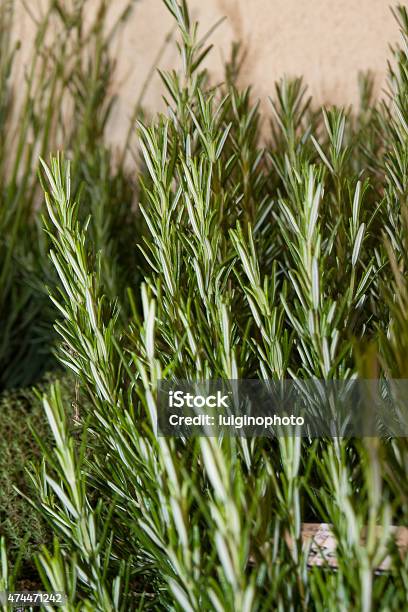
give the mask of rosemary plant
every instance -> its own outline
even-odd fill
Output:
[[[137,126],[144,165],[140,178],[141,229],[133,241],[127,238],[126,247],[139,262],[140,288],[133,274],[112,265],[115,251],[123,241],[120,226],[114,225],[115,197],[99,198],[112,183],[96,150],[86,171],[79,160],[86,138],[71,149],[72,163],[61,154],[42,164],[51,259],[58,280],[50,295],[58,315],[55,327],[60,337],[59,359],[77,377],[75,420],[57,385],[42,400],[54,443],[39,440],[45,461],[29,474],[38,494],[37,507],[55,537],[54,547],[43,547],[36,561],[44,589],[67,592],[66,611],[156,609],[237,611],[268,610],[400,610],[406,606],[408,562],[394,544],[392,526],[407,524],[407,439],[311,439],[298,437],[262,438],[166,438],[156,435],[156,390],[160,379],[314,378],[404,377],[407,339],[407,259],[406,164],[408,157],[408,13],[402,5],[395,11],[404,44],[395,49],[388,101],[373,103],[370,78],[362,79],[361,108],[354,113],[340,109],[315,109],[300,79],[278,83],[271,105],[270,141],[261,147],[259,133],[260,113],[249,92],[237,86],[237,54],[227,67],[225,83],[214,88],[202,63],[210,48],[189,13],[186,1],[163,0],[177,22],[182,70],[162,74],[167,112]],[[301,531],[303,522],[330,522],[336,545],[336,571],[328,560],[312,568]],[[15,580],[2,542],[1,588],[14,588]],[[79,194],[76,185],[82,176],[89,176],[88,187]],[[104,202],[100,217],[95,203]]]
[[[133,186],[122,164],[113,169],[112,154],[105,144],[105,129],[114,100],[110,90],[113,68],[110,44],[131,7],[131,1],[117,22],[108,28],[107,18],[108,2],[101,0],[93,6],[91,23],[85,28],[85,13],[90,14],[89,0],[72,3],[47,1],[40,16],[32,16],[36,30],[28,66],[22,66],[19,57],[20,43],[14,43],[15,15],[15,0],[5,0],[0,6],[0,81],[0,175],[1,195],[0,218],[0,318],[1,322],[0,357],[0,388],[10,388],[33,383],[48,369],[55,366],[52,356],[53,339],[52,324],[55,314],[44,291],[44,280],[51,286],[56,278],[47,261],[47,242],[41,227],[41,189],[36,176],[39,156],[45,156],[64,145],[71,153],[75,170],[75,191],[83,184],[88,191],[86,215],[92,213],[92,239],[110,253],[104,264],[104,273],[112,284],[111,291],[116,296],[122,291],[118,284],[121,275],[111,270],[119,264],[121,239],[112,244],[113,228],[125,226],[133,236],[133,220],[130,210],[133,197]],[[112,216],[110,199],[113,185],[116,199],[116,215]],[[17,78],[22,79],[17,90],[14,83]],[[126,266],[132,265],[125,255]]]

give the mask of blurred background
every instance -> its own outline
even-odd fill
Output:
[[[303,75],[316,103],[345,105],[358,100],[357,72],[370,69],[374,72],[377,93],[385,83],[385,75],[389,53],[388,42],[398,40],[398,29],[390,10],[388,0],[343,0],[339,2],[331,0],[189,0],[192,16],[200,21],[202,35],[222,18],[226,18],[218,27],[211,38],[214,48],[207,61],[215,82],[223,77],[223,61],[229,57],[232,43],[239,40],[246,54],[241,74],[242,85],[253,84],[255,94],[266,107],[268,96],[273,95],[274,82],[285,75],[294,76]],[[174,45],[165,43],[166,37],[171,34],[172,21],[161,0],[135,0],[132,14],[115,40],[116,67],[113,85],[119,98],[111,117],[108,133],[112,142],[122,142],[128,127],[128,120],[136,101],[144,88],[143,102],[146,111],[161,109],[162,84],[158,76],[154,74],[147,85],[146,80],[157,62],[164,70],[177,65],[177,51]],[[28,49],[35,29],[27,10],[37,17],[42,6],[49,3],[42,0],[29,1],[20,0],[20,12],[16,34]],[[120,14],[127,1],[115,0],[109,4],[113,19]],[[98,4],[98,0],[87,0],[89,13]]]

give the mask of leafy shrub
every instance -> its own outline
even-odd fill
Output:
[[[46,370],[55,365],[52,356],[53,337],[52,324],[55,314],[44,290],[44,281],[53,286],[55,278],[47,260],[47,241],[41,225],[41,189],[37,179],[38,155],[45,156],[62,146],[70,151],[75,171],[74,191],[78,191],[80,183],[85,184],[87,208],[82,211],[84,216],[92,213],[91,236],[99,248],[104,248],[109,256],[102,268],[108,282],[113,282],[112,266],[118,265],[118,253],[112,251],[111,232],[124,225],[132,233],[133,222],[130,210],[133,197],[133,188],[122,163],[113,167],[110,150],[105,145],[105,130],[114,100],[110,87],[113,67],[108,44],[126,17],[132,3],[127,6],[117,23],[108,27],[107,20],[108,3],[104,0],[97,1],[91,13],[89,0],[83,0],[72,4],[51,0],[44,5],[43,16],[38,17],[35,36],[28,65],[24,72],[19,59],[19,43],[14,43],[15,5],[14,0],[5,0],[0,6],[0,194],[0,323],[2,331],[0,342],[0,389],[27,385],[37,381]],[[85,28],[85,12],[92,15],[91,23]],[[120,286],[111,287],[115,296],[119,294]],[[128,264],[127,250],[122,249]],[[115,282],[119,282],[120,275],[116,273]],[[15,81],[19,83],[19,91],[14,85]],[[113,217],[111,206],[117,211]]]
[[[208,51],[189,15],[186,3],[164,0],[178,24],[183,70],[161,75],[166,86],[167,116],[158,116],[150,126],[139,124],[140,144],[146,168],[139,203],[145,226],[139,245],[143,282],[139,296],[127,274],[129,311],[124,311],[103,268],[105,251],[92,243],[89,225],[83,222],[81,210],[90,193],[75,197],[70,164],[60,155],[44,166],[51,260],[60,280],[51,297],[59,313],[60,361],[78,377],[82,399],[78,403],[81,438],[72,432],[71,413],[57,384],[43,400],[55,445],[43,444],[44,465],[30,474],[39,496],[39,510],[56,538],[53,547],[44,547],[36,562],[45,588],[68,593],[67,610],[181,609],[185,610],[404,609],[408,566],[392,543],[391,524],[405,524],[408,516],[406,476],[408,453],[406,439],[311,439],[296,437],[269,439],[162,438],[155,434],[157,382],[163,378],[349,378],[354,375],[404,377],[407,334],[406,177],[408,134],[408,14],[402,6],[396,12],[403,38],[403,47],[394,51],[396,67],[390,74],[390,99],[377,105],[372,101],[370,80],[362,80],[362,106],[355,115],[338,108],[314,110],[300,80],[278,83],[272,109],[272,134],[267,147],[260,147],[258,106],[252,104],[249,90],[242,91],[236,86],[237,58],[228,66],[226,83],[214,89],[201,63]],[[336,539],[338,568],[334,573],[327,567],[309,569],[300,527],[304,520],[331,522]],[[388,554],[392,570],[380,575],[376,569]],[[3,584],[11,583],[3,554]]]

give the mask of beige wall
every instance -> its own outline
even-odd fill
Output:
[[[212,37],[215,46],[208,63],[215,78],[221,78],[223,58],[227,58],[232,41],[241,40],[247,52],[246,62],[242,74],[242,84],[253,83],[255,96],[259,96],[267,109],[267,97],[272,94],[274,81],[284,75],[304,75],[313,96],[318,102],[348,104],[357,100],[357,72],[371,68],[376,74],[378,88],[384,85],[386,62],[389,56],[388,43],[398,41],[398,27],[391,14],[387,0],[189,0],[193,17],[200,20],[202,33],[223,15],[227,17]],[[138,0],[132,17],[124,29],[115,49],[118,58],[115,85],[119,93],[119,103],[116,109],[112,127],[112,139],[119,142],[123,137],[128,116],[167,33],[171,30],[172,21],[161,0]],[[147,111],[161,108],[161,82],[156,75],[151,81],[144,100]],[[169,44],[159,62],[162,68],[173,66],[177,60],[174,44]],[[111,0],[112,12],[118,12],[123,4],[123,0]],[[22,19],[20,28],[27,35],[30,26]],[[95,0],[89,0],[91,6]]]

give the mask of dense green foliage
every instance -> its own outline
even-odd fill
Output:
[[[41,394],[49,391],[50,385],[56,382],[57,375],[45,377],[37,391],[24,389],[3,393],[0,399],[0,415],[1,428],[0,451],[0,534],[6,538],[13,559],[21,552],[24,567],[22,573],[26,579],[30,576],[36,576],[34,554],[43,543],[52,543],[52,538],[39,514],[35,512],[28,500],[35,499],[36,492],[26,475],[26,470],[30,464],[37,464],[42,460],[37,438],[42,439],[48,435],[48,428],[44,415],[41,399]],[[72,387],[75,383],[72,376],[68,375],[61,380],[61,390],[66,401],[72,403]]]
[[[408,562],[394,547],[391,526],[408,524],[407,439],[311,439],[285,436],[275,439],[167,439],[156,435],[156,389],[160,378],[299,378],[405,377],[408,336],[408,211],[408,14],[402,6],[396,12],[404,45],[394,50],[394,69],[390,69],[389,98],[377,105],[372,99],[370,79],[361,79],[361,107],[354,111],[314,108],[300,80],[279,82],[273,97],[269,141],[261,145],[259,108],[252,103],[251,91],[238,88],[239,56],[235,50],[223,84],[214,89],[202,64],[208,50],[183,1],[165,0],[178,25],[182,70],[162,74],[168,113],[138,127],[142,157],[139,232],[128,235],[117,206],[128,192],[126,177],[102,172],[111,165],[83,139],[83,156],[59,155],[43,166],[50,262],[58,278],[49,288],[55,312],[59,362],[76,376],[71,392],[57,383],[42,398],[53,442],[38,438],[44,462],[29,470],[40,518],[56,539],[35,557],[43,589],[67,592],[66,610],[178,609],[183,610],[400,610],[407,606]],[[338,569],[309,567],[300,534],[303,521],[332,523],[337,543]],[[0,589],[16,583],[3,545]],[[388,555],[391,570],[381,574],[376,568]],[[77,186],[84,178],[87,184],[79,195]]]
[[[43,16],[37,16],[36,32],[28,65],[24,67],[19,59],[19,43],[14,42],[16,7],[14,0],[4,0],[0,6],[0,245],[0,323],[2,331],[0,341],[0,388],[9,388],[30,384],[54,364],[51,352],[53,342],[52,323],[56,315],[43,287],[55,283],[55,275],[47,260],[47,240],[41,224],[42,204],[41,188],[37,176],[38,158],[62,147],[69,152],[75,171],[74,192],[82,182],[86,195],[82,212],[83,218],[92,213],[90,236],[97,246],[107,249],[103,272],[108,287],[116,297],[120,292],[120,272],[113,269],[120,264],[120,248],[128,268],[131,263],[122,242],[126,240],[126,231],[114,247],[110,240],[112,234],[126,227],[130,236],[134,236],[134,224],[129,213],[134,194],[130,177],[126,176],[122,161],[113,168],[111,151],[105,146],[105,130],[114,100],[110,88],[114,64],[109,52],[109,43],[126,17],[132,2],[118,20],[107,29],[108,3],[104,0],[93,4],[91,21],[85,29],[85,13],[90,14],[88,0],[71,3],[52,1],[45,3]]]
[[[41,402],[33,393],[24,390],[19,393],[3,395],[0,406],[1,414],[0,468],[0,531],[7,539],[13,558],[24,540],[27,539],[23,552],[26,559],[32,559],[34,550],[46,540],[44,527],[38,516],[31,511],[30,507],[13,487],[17,487],[28,496],[35,497],[35,490],[26,483],[25,470],[31,461],[38,461],[40,457],[38,446],[30,431],[30,424],[37,432],[39,436],[47,436],[47,427],[44,421]]]

